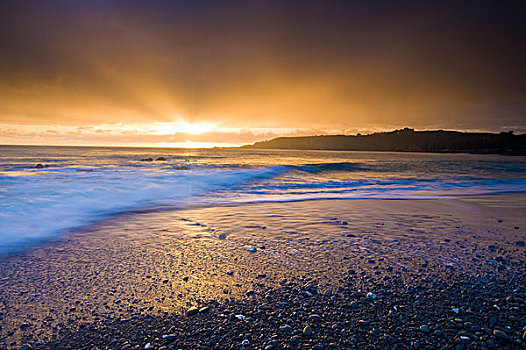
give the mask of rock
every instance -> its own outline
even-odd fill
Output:
[[[350,303],[350,307],[353,308],[357,308],[359,306],[357,301],[353,301]]]
[[[153,345],[151,343],[147,343],[144,348],[145,349],[153,349]]]
[[[177,170],[187,170],[191,169],[187,166],[174,166],[174,168],[172,169]]]
[[[250,341],[248,339],[244,339],[241,344],[242,346],[246,346],[250,344]]]
[[[234,316],[236,317],[234,318],[236,318],[241,321],[245,320],[246,316],[239,314]]]
[[[22,345],[19,349],[20,350],[28,350],[32,349],[32,348],[30,344],[26,344]]]
[[[153,158],[149,158],[151,157],[147,158],[144,158],[140,160],[143,161],[149,162],[153,161]]]
[[[419,328],[420,331],[425,333],[429,333],[430,332],[430,328],[426,325],[421,325]]]
[[[289,341],[289,342],[294,343],[298,341],[299,339],[299,337],[298,336],[294,336],[290,338]]]
[[[161,156],[162,157],[158,157],[154,160],[159,161],[166,161],[166,158]]]
[[[493,334],[496,338],[507,341],[512,341],[512,338],[509,336],[504,332],[500,330],[496,329],[493,332]]]
[[[312,314],[307,318],[311,321],[316,322],[320,321],[321,318],[320,317],[318,314]]]
[[[248,246],[248,251],[252,253],[256,252],[257,250],[255,247],[251,246],[249,248]]]
[[[199,310],[197,307],[193,307],[189,309],[188,309],[186,313],[188,315],[186,316],[191,316],[196,314],[200,311]]]
[[[176,335],[174,334],[164,334],[166,335],[162,335],[162,338],[169,342],[171,342],[175,340],[176,340]]]
[[[310,336],[312,334],[312,330],[310,326],[308,324],[303,330],[303,334],[307,336]]]
[[[204,306],[206,307],[203,307],[199,309],[199,313],[204,314],[202,313],[206,313],[210,311],[210,308],[208,306]]]
[[[292,332],[292,327],[288,325],[284,325],[280,327],[279,326],[279,330],[283,332]]]
[[[44,166],[43,165],[39,163],[39,164],[36,165],[35,168],[40,169],[44,168]]]
[[[515,245],[520,246],[525,246],[525,241],[524,241],[520,240],[522,241],[517,241],[516,240]]]
[[[183,276],[183,281],[186,282],[190,279],[188,278],[190,277],[186,276],[184,278]]]
[[[372,292],[368,292],[367,294],[367,298],[374,299],[372,300],[376,299],[377,296],[373,293]]]
[[[459,314],[459,310],[460,312],[459,308],[452,308],[452,311],[457,314]]]
[[[255,294],[255,292],[251,290],[249,291],[248,292],[247,290],[246,295],[250,297],[250,296],[254,296]]]

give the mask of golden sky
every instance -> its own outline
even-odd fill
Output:
[[[0,5],[0,144],[165,145],[230,145],[248,143],[281,135],[369,132],[403,127],[501,131],[505,130],[526,131],[526,46],[523,34],[526,30],[524,6],[521,1],[434,1],[130,1],[26,1],[4,0]]]

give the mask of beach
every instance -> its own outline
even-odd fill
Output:
[[[350,349],[471,349],[524,349],[526,318],[526,251],[524,240],[526,197],[521,193],[446,199],[418,200],[338,199],[194,206],[117,215],[53,242],[11,255],[0,262],[0,348],[16,349],[26,346],[36,349],[158,349],[213,348],[279,349],[283,348]]]

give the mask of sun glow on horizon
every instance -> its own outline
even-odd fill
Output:
[[[195,135],[201,134],[212,131],[216,126],[215,124],[197,123],[179,122],[174,123],[159,123],[153,127],[152,134],[161,135],[166,135],[178,133],[185,133]]]

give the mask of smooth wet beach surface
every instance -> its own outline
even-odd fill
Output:
[[[524,245],[526,220],[524,195],[495,195],[477,198],[426,200],[318,200],[283,203],[263,203],[208,207],[121,216],[98,224],[55,243],[3,259],[0,263],[0,348],[17,349],[26,343],[37,349],[55,349],[208,348],[379,348],[447,348],[456,349],[523,348],[526,322],[526,249]],[[192,306],[202,309],[195,315],[185,315]]]

